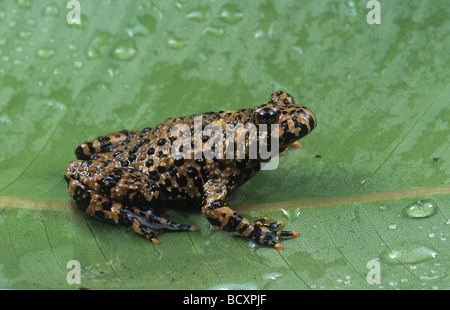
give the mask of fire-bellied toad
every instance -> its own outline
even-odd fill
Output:
[[[133,227],[135,231],[143,235],[154,243],[158,243],[157,235],[167,230],[190,231],[198,230],[194,225],[182,225],[167,218],[162,211],[170,199],[188,205],[198,205],[212,226],[220,230],[234,232],[243,237],[264,245],[281,249],[280,237],[294,237],[298,235],[297,231],[281,231],[277,229],[284,225],[282,221],[267,223],[267,217],[252,221],[238,214],[229,207],[227,199],[232,190],[236,189],[260,170],[263,159],[260,155],[251,154],[250,129],[245,142],[225,138],[216,131],[207,130],[209,125],[216,129],[237,128],[236,135],[244,128],[257,128],[257,138],[253,140],[260,148],[265,140],[267,149],[276,144],[268,142],[277,137],[278,147],[269,153],[275,156],[297,140],[303,137],[316,127],[316,119],[310,110],[294,103],[293,96],[280,91],[272,94],[268,103],[257,107],[230,111],[211,112],[169,119],[152,128],[145,128],[141,131],[132,131],[122,130],[79,145],[75,149],[77,160],[70,163],[66,170],[65,175],[70,195],[80,209],[104,221]],[[218,147],[222,146],[221,152],[232,151],[231,156],[215,156]],[[205,148],[208,144],[213,156],[206,156]],[[272,132],[268,127],[264,134],[262,125],[276,129]],[[181,124],[182,131],[172,130]],[[174,145],[179,153],[174,153]],[[196,135],[197,128],[201,133]]]

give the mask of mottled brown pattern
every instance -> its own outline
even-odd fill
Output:
[[[233,142],[233,146],[223,139],[223,154],[234,146],[234,157],[208,157],[203,153],[217,138],[212,131],[207,132],[205,125],[212,125],[225,131],[227,125],[245,125],[278,124],[279,132],[279,153],[314,129],[316,125],[315,117],[307,108],[295,104],[293,97],[284,92],[275,92],[268,103],[254,108],[231,111],[208,112],[203,114],[169,119],[152,128],[145,128],[141,131],[132,131],[122,130],[79,145],[74,151],[78,160],[71,162],[65,171],[65,178],[68,184],[69,193],[79,208],[91,215],[108,222],[130,226],[137,232],[145,236],[154,243],[158,243],[157,235],[166,230],[198,230],[195,226],[175,223],[160,214],[168,200],[180,201],[185,205],[201,205],[202,213],[215,228],[225,231],[232,231],[245,238],[253,240],[260,244],[282,249],[278,241],[280,237],[293,237],[298,235],[297,231],[282,231],[276,230],[283,226],[282,222],[267,223],[267,218],[251,221],[239,215],[228,206],[227,199],[231,192],[249,179],[259,171],[262,159],[251,157],[248,152],[249,146],[248,140],[243,143]],[[183,124],[192,132],[205,129],[199,138],[181,132],[174,134],[174,126]],[[171,146],[179,148],[180,144],[189,147],[180,149],[190,156],[181,157],[171,152]],[[239,151],[245,145],[244,158],[238,157]],[[194,122],[201,115],[201,123]]]

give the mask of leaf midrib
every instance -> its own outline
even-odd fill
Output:
[[[234,209],[238,211],[273,211],[283,209],[289,209],[315,207],[321,207],[346,204],[370,202],[370,201],[385,200],[428,195],[450,193],[450,186],[445,187],[439,187],[415,189],[392,191],[337,197],[323,198],[303,200],[265,203],[245,204],[234,206]],[[0,196],[0,207],[5,207],[21,209],[62,211],[69,210],[71,203],[69,200],[63,201],[35,198],[28,198],[13,196]]]

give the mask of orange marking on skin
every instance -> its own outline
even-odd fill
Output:
[[[293,144],[292,142],[292,146],[296,148],[300,148],[301,147],[301,143],[297,141],[296,140]]]
[[[280,250],[281,250],[283,246],[281,245],[283,244],[277,243],[274,247],[275,249]]]

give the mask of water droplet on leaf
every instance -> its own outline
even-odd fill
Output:
[[[48,59],[52,57],[55,53],[55,50],[51,48],[39,48],[41,49],[37,49],[35,53],[36,57],[37,57],[41,59]]]
[[[437,256],[437,252],[427,247],[408,244],[401,245],[392,247],[381,254],[381,259],[387,263],[392,264],[410,264],[423,262],[434,258]]]
[[[118,44],[114,49],[112,53],[113,58],[117,59],[118,60],[128,61],[133,60],[137,53],[137,50],[135,46],[135,43],[133,39],[128,39],[130,40],[123,41]]]
[[[404,211],[407,216],[411,218],[421,218],[428,217],[432,215],[436,212],[436,204],[433,203],[429,201],[420,201],[420,200],[416,202],[407,207]]]

